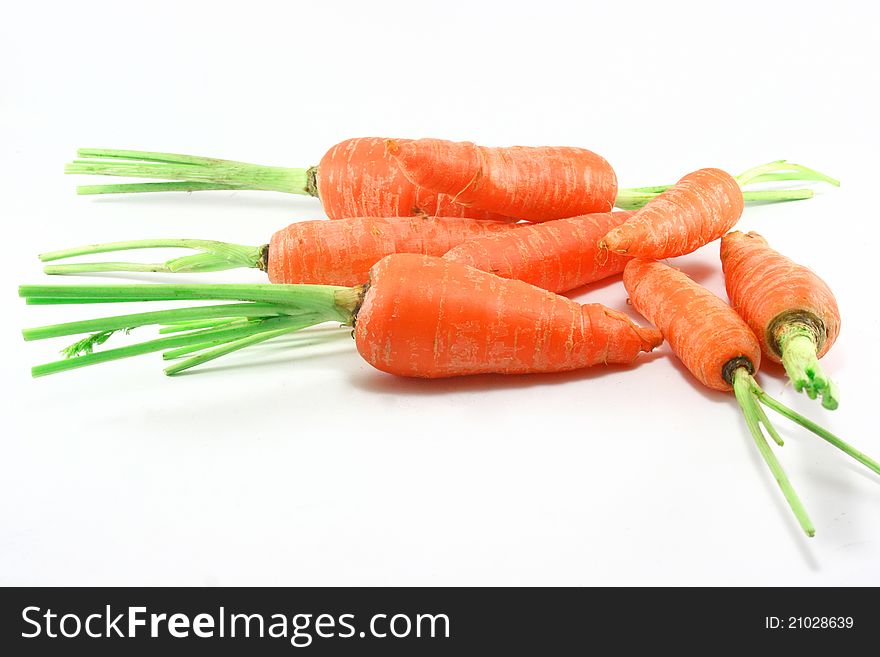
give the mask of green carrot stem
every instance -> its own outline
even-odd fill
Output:
[[[784,441],[770,421],[760,404],[754,404],[754,409],[759,422],[764,428],[764,429],[779,446],[784,446]]]
[[[118,251],[157,248],[181,248],[197,250],[199,253],[172,259],[162,263],[103,262],[54,265],[47,265],[43,271],[48,274],[77,274],[97,272],[128,271],[139,272],[200,273],[226,270],[243,267],[265,269],[266,246],[249,246],[208,240],[186,239],[149,239],[106,243],[75,247],[46,253],[39,255],[41,261],[48,262],[66,258]]]
[[[211,328],[231,323],[247,321],[247,317],[242,318],[212,319],[189,321],[176,321],[168,324],[159,329],[159,334],[167,334],[204,328]]]
[[[782,467],[766,440],[760,428],[759,420],[760,414],[756,411],[757,403],[753,395],[753,378],[746,368],[741,367],[734,371],[733,380],[734,392],[743,414],[750,432],[762,457],[768,466],[799,523],[806,534],[811,537],[815,535],[815,529],[804,507]]]
[[[180,355],[183,347],[214,348],[186,362],[185,369],[254,343],[245,339],[270,331],[293,332],[312,325],[330,321],[352,325],[366,286],[345,287],[312,285],[118,285],[113,286],[21,286],[20,295],[28,299],[40,299],[62,303],[202,299],[241,301],[246,302],[132,314],[29,329],[24,330],[25,339],[38,339],[89,332],[93,333],[63,351],[69,358],[33,368],[33,376],[39,376],[151,352],[168,350],[172,357]],[[104,343],[114,331],[129,329],[150,324],[173,325],[184,332],[125,347],[96,352],[93,348]],[[211,325],[200,330],[193,324],[211,319]],[[231,343],[228,349],[218,349],[224,343]],[[182,369],[174,367],[172,373]]]
[[[171,181],[162,188],[144,188],[136,189],[117,184],[113,190],[103,186],[90,186],[78,193],[108,193],[134,191],[195,191],[199,189],[235,188],[282,192],[316,196],[314,169],[290,168],[258,165],[244,162],[178,154],[109,149],[81,149],[78,153],[80,158],[65,166],[65,173],[74,174],[120,176],[139,178],[156,178]],[[179,183],[189,183],[185,187]]]
[[[162,354],[163,360],[171,360],[178,359],[193,353],[208,349],[224,342],[223,340],[212,340],[178,348],[170,349]]]
[[[782,357],[782,363],[788,376],[797,392],[805,392],[810,399],[822,398],[822,406],[832,411],[839,406],[839,391],[835,383],[827,376],[818,359],[816,333],[814,329],[799,322],[795,322],[784,325],[777,336],[777,341]]]
[[[234,190],[245,189],[237,185],[214,183],[188,182],[175,182],[128,183],[120,184],[92,185],[76,186],[77,195],[95,195],[129,193],[178,192],[209,191],[220,190]]]
[[[159,351],[169,348],[205,342],[206,334],[213,340],[233,341],[257,332],[293,323],[296,318],[282,317],[273,317],[264,321],[262,327],[253,326],[202,331],[187,334],[170,336],[123,347],[96,352],[32,367],[32,376],[38,377],[87,366]]]
[[[780,414],[805,428],[850,456],[876,473],[880,475],[880,463],[855,448],[826,429],[787,407],[777,400],[771,397],[753,381],[753,393],[757,400]]]
[[[292,322],[281,328],[273,330],[268,330],[221,345],[203,352],[193,357],[164,369],[166,375],[172,376],[181,372],[241,349],[311,326],[316,323],[316,317],[304,317],[298,322]]]
[[[108,302],[129,301],[186,300],[214,300],[247,301],[274,304],[296,310],[308,310],[325,311],[329,314],[328,321],[335,319],[344,322],[351,322],[351,315],[363,292],[363,286],[350,287],[298,284],[291,285],[277,284],[206,284],[186,285],[164,284],[128,284],[124,285],[90,286],[22,286],[19,290],[19,295],[27,299],[49,299],[56,303]]]
[[[841,183],[837,179],[802,165],[782,160],[778,160],[753,167],[739,174],[736,178],[740,186],[762,182],[794,180],[807,181],[821,181],[839,187]]]
[[[23,336],[26,341],[38,340],[76,334],[130,329],[142,326],[177,321],[213,318],[274,316],[284,314],[284,307],[272,304],[241,303],[166,310],[140,313],[58,324],[22,330]]]

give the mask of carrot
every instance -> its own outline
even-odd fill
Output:
[[[398,216],[433,215],[505,220],[502,216],[455,203],[451,197],[434,193],[411,184],[385,150],[383,138],[360,138],[346,140],[330,148],[317,165],[309,168],[285,168],[189,155],[113,149],[79,149],[77,160],[64,167],[67,174],[93,174],[169,180],[174,182],[161,182],[77,187],[78,194],[98,194],[169,191],[231,190],[259,190],[318,196],[328,217],[335,219],[360,216]]]
[[[104,262],[46,265],[45,272],[49,274],[76,274],[117,271],[184,273],[210,272],[243,267],[257,268],[267,273],[271,283],[306,283],[350,286],[368,281],[370,268],[385,256],[394,253],[412,253],[441,256],[454,246],[474,237],[507,232],[518,225],[507,222],[494,222],[462,217],[362,217],[328,221],[322,220],[297,222],[275,233],[267,245],[250,246],[203,240],[181,239],[142,240],[91,245],[41,254],[40,260],[50,262],[70,257],[125,250],[156,248],[188,248],[200,252],[159,263]]]
[[[824,281],[809,269],[794,262],[771,248],[762,236],[754,232],[746,233],[736,231],[723,236],[721,243],[721,257],[727,292],[733,306],[755,333],[765,357],[783,365],[796,390],[805,391],[812,400],[821,395],[823,407],[834,410],[838,405],[837,387],[825,373],[819,361],[835,342],[840,330],[840,314],[833,294]]]
[[[165,180],[169,182],[153,182],[78,186],[78,194],[96,194],[214,190],[263,190],[318,196],[331,219],[364,216],[450,216],[497,220],[513,220],[502,214],[464,205],[461,199],[411,183],[388,152],[383,138],[358,138],[344,141],[331,148],[316,166],[308,168],[286,168],[197,156],[155,152],[111,149],[79,149],[78,158],[64,168],[67,174],[105,175]],[[518,185],[514,195],[545,211],[551,205],[548,199],[565,196],[570,200],[569,209],[556,208],[557,216],[572,216],[594,211],[574,202],[576,194],[570,189],[576,181],[570,177],[547,182],[547,173],[531,172],[553,191],[551,196],[539,198],[533,183],[530,190],[521,180],[512,180],[508,170],[507,181]],[[523,154],[552,153],[557,172],[571,169],[582,159],[581,165],[604,160],[582,149],[543,149],[523,149]],[[638,209],[670,186],[660,186],[619,190],[616,205],[624,209]],[[813,192],[808,189],[750,191],[744,194],[747,201],[768,202],[809,198]],[[773,163],[775,169],[763,172],[763,181],[774,180],[811,179],[790,167],[778,170],[779,163]],[[562,157],[568,152],[578,156],[570,163]],[[582,191],[589,182],[584,178],[576,187]],[[611,206],[603,201],[598,210],[608,210]],[[410,142],[398,139],[399,145]]]
[[[516,230],[498,231],[468,240],[449,250],[443,257],[502,277],[520,280],[554,292],[564,292],[622,272],[630,257],[614,254],[606,258],[599,258],[598,240],[610,229],[624,222],[631,216],[632,212],[620,212],[598,213],[534,224],[519,225]]]
[[[719,169],[701,169],[686,175],[675,185],[656,196],[625,223],[609,231],[602,240],[600,246],[614,252],[645,259],[663,259],[687,254],[721,237],[737,223],[742,214],[745,198],[740,186],[755,182],[789,179],[796,175],[810,179],[821,180],[839,185],[835,179],[798,165],[777,162],[748,170],[736,178]]]
[[[693,375],[705,386],[720,391],[733,391],[743,413],[752,437],[804,531],[811,537],[816,532],[801,502],[766,440],[761,427],[781,446],[783,442],[761,407],[762,403],[809,430],[879,474],[880,464],[821,427],[772,398],[761,389],[754,378],[760,364],[761,348],[757,339],[743,319],[726,303],[679,271],[662,263],[636,259],[627,264],[624,273],[624,283],[635,309],[657,326],[675,354]]]
[[[30,303],[57,304],[184,299],[240,301],[236,303],[133,314],[24,330],[25,340],[91,333],[64,351],[70,358],[33,368],[32,373],[38,376],[149,352],[164,351],[169,359],[187,354],[187,359],[166,369],[167,374],[175,374],[241,348],[323,322],[338,321],[353,327],[358,353],[374,367],[397,375],[432,378],[484,373],[520,374],[564,371],[611,363],[631,363],[641,351],[650,351],[662,342],[658,331],[639,327],[623,314],[598,304],[583,305],[522,282],[502,278],[436,257],[393,253],[372,267],[369,284],[351,287],[314,285],[201,285],[25,286],[19,292]],[[175,335],[116,349],[92,351],[117,331],[155,324],[163,325]]]

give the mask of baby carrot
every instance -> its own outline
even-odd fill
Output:
[[[821,395],[824,408],[835,409],[838,405],[837,387],[825,373],[818,360],[832,347],[840,331],[840,315],[834,296],[825,282],[809,269],[792,261],[770,247],[760,234],[735,231],[723,236],[721,243],[721,258],[728,295],[734,308],[749,325],[757,337],[764,356],[777,363],[781,362],[797,391],[805,391],[812,400]]]
[[[600,364],[632,362],[642,351],[652,351],[662,340],[657,330],[636,326],[626,315],[598,304],[583,305],[519,281],[502,278],[436,257],[393,253],[372,267],[369,284],[351,287],[315,285],[191,285],[23,286],[19,293],[30,303],[90,303],[161,300],[230,300],[238,303],[133,314],[24,330],[26,340],[90,333],[65,352],[71,358],[35,367],[32,374],[39,376],[145,353],[172,350],[170,357],[180,356],[182,348],[189,358],[165,370],[172,375],[242,348],[323,322],[338,321],[353,327],[357,348],[363,358],[379,370],[403,376],[433,378],[485,373],[518,374],[568,371]],[[154,324],[183,328],[177,334],[126,347],[93,351],[115,332]]]
[[[822,180],[839,186],[836,180],[800,165],[778,162],[751,169],[735,178],[720,169],[706,168],[687,174],[675,185],[656,196],[625,223],[609,231],[602,240],[601,246],[614,252],[645,259],[663,259],[687,254],[721,237],[739,221],[746,198],[740,186],[755,182],[792,179],[794,175],[806,179]]]
[[[809,430],[879,474],[880,465],[836,436],[767,395],[755,381],[754,376],[760,364],[761,348],[757,339],[743,319],[726,303],[679,271],[662,263],[635,259],[624,269],[624,283],[634,307],[660,330],[675,354],[693,375],[705,386],[720,391],[733,391],[743,413],[750,433],[805,533],[813,537],[815,530],[801,502],[765,438],[761,426],[781,446],[782,440],[761,408],[762,403]]]

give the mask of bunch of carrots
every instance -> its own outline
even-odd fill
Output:
[[[840,334],[840,315],[831,289],[814,273],[771,248],[759,234],[733,231],[747,204],[810,199],[811,188],[747,189],[752,183],[821,181],[837,186],[835,179],[801,165],[777,160],[734,176],[710,167],[687,174],[673,184],[620,190],[614,168],[597,153],[574,147],[489,147],[431,139],[350,139],[331,148],[316,167],[287,168],[176,154],[86,148],[65,172],[154,179],[150,182],[93,185],[77,188],[81,194],[238,189],[266,190],[317,196],[330,220],[301,221],[277,231],[266,244],[244,245],[199,239],[152,239],[91,245],[41,254],[47,274],[84,274],[92,272],[210,272],[248,266],[267,272],[269,285],[148,285],[22,286],[19,293],[30,304],[65,304],[204,299],[223,303],[132,314],[26,329],[25,340],[86,335],[63,351],[66,358],[32,368],[35,377],[154,351],[174,362],[164,371],[173,375],[238,350],[324,322],[338,322],[351,327],[358,352],[372,366],[395,375],[430,378],[486,373],[520,374],[564,371],[613,363],[630,363],[665,342],[697,380],[711,389],[734,393],[749,431],[804,531],[812,537],[814,527],[766,438],[783,443],[763,409],[767,407],[807,429],[880,474],[880,465],[841,439],[767,395],[755,380],[763,357],[782,364],[795,389],[835,410],[840,392],[819,362]],[[719,238],[729,304],[662,260],[685,255]],[[620,273],[632,306],[656,328],[637,325],[624,314],[598,304],[579,304],[560,294]],[[165,262],[54,263],[71,257],[128,250],[172,247],[193,252]],[[159,325],[159,338],[115,348],[101,347],[116,333],[150,325]]]

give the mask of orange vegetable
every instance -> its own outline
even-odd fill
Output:
[[[658,262],[633,259],[624,270],[624,284],[634,308],[656,326],[665,337],[673,351],[693,375],[705,386],[722,391],[732,391],[732,370],[725,372],[725,368],[741,366],[754,373],[760,365],[761,350],[750,328],[726,303],[678,270]]]
[[[602,240],[601,246],[613,252],[648,259],[664,259],[689,253],[720,237],[736,224],[742,213],[744,205],[743,195],[737,180],[719,169],[701,169],[685,176],[674,186],[650,201],[625,223],[609,231]]]
[[[630,262],[624,270],[624,283],[634,307],[659,329],[675,354],[695,377],[707,387],[724,391],[733,390],[755,443],[781,489],[804,531],[811,537],[815,532],[807,513],[765,438],[762,428],[781,446],[782,441],[761,407],[762,403],[811,431],[879,474],[880,464],[821,427],[772,398],[762,390],[753,377],[759,367],[761,350],[758,340],[744,321],[729,305],[679,271],[662,263],[636,259]]]
[[[449,250],[443,258],[490,272],[502,277],[520,280],[551,291],[561,293],[620,273],[631,258],[613,253],[608,257],[601,257],[598,241],[607,231],[627,220],[633,213],[621,212],[598,213],[532,224],[518,225],[516,230],[497,231],[465,241]]]
[[[755,183],[807,180],[820,181],[839,186],[839,181],[827,175],[801,165],[780,160],[751,168],[734,178],[720,169],[701,169],[686,175],[676,184],[670,187],[643,188],[639,190],[622,190],[617,206],[641,207],[626,223],[609,231],[601,241],[601,246],[614,252],[644,259],[664,259],[687,254],[721,237],[736,224],[742,213],[745,202],[771,203],[812,197],[811,189],[743,191],[740,187]]]
[[[353,326],[358,352],[375,368],[398,375],[431,378],[483,373],[517,374],[567,371],[600,364],[631,363],[641,351],[650,351],[662,341],[657,330],[636,326],[626,315],[598,304],[582,305],[539,288],[435,257],[394,253],[372,267],[369,284],[352,287],[303,285],[197,285],[31,286],[19,289],[29,303],[86,303],[183,299],[232,300],[247,302],[134,314],[25,330],[26,340],[88,333],[92,334],[67,350],[68,359],[36,367],[32,372],[37,376],[144,353],[168,350],[169,359],[188,354],[188,359],[165,370],[171,375],[241,348],[323,322],[338,321]],[[93,348],[104,343],[114,332],[161,323],[172,336],[116,349],[93,352]]]
[[[736,231],[723,236],[721,244],[721,257],[728,295],[735,310],[742,316],[758,338],[764,356],[783,365],[796,390],[805,391],[812,400],[821,395],[825,408],[834,409],[838,404],[837,388],[817,361],[833,346],[840,330],[840,315],[834,295],[822,279],[809,269],[794,262],[771,248],[762,236],[754,232],[746,233]]]
[[[356,318],[356,338],[359,352],[374,367],[394,374],[430,378],[494,372],[508,374],[567,371],[599,364],[631,363],[641,351],[650,351],[662,342],[658,331],[638,327],[624,314],[598,304],[583,305],[520,281],[505,279],[460,264],[426,256],[398,255],[385,258],[372,269],[370,289]]]
[[[395,159],[405,175],[414,185],[450,196],[458,203],[474,209],[480,209],[537,222],[611,210],[617,195],[617,180],[614,170],[604,158],[586,149],[567,147],[520,147],[490,148],[467,142],[454,142],[436,139],[400,140],[386,140],[387,150]]]

